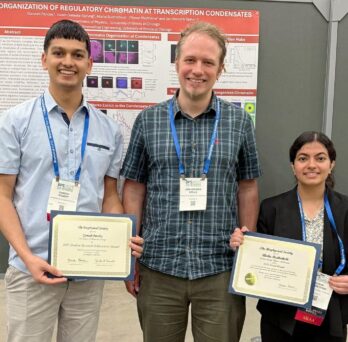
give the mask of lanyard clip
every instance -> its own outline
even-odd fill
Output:
[[[203,181],[206,179],[207,175],[204,173],[202,173],[201,178],[202,182]]]
[[[60,177],[58,176],[56,176],[56,182],[59,182]]]
[[[182,180],[186,180],[184,179],[186,178],[184,173],[182,173],[181,175],[180,173],[180,177]]]

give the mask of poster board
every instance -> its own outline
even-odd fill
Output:
[[[85,78],[83,91],[88,101],[120,123],[125,140],[124,153],[128,144],[133,123],[139,112],[146,107],[172,97],[179,85],[177,80],[175,68],[175,47],[183,28],[195,21],[207,21],[219,26],[225,34],[229,42],[225,62],[225,71],[216,84],[215,89],[217,95],[244,108],[255,121],[256,114],[259,32],[259,11],[252,9],[236,9],[201,7],[187,7],[185,2],[182,7],[137,6],[123,6],[110,4],[46,2],[0,1],[0,15],[1,19],[0,32],[0,62],[3,67],[0,70],[0,114],[8,108],[40,94],[48,86],[48,75],[41,67],[41,58],[44,36],[49,27],[55,22],[62,19],[70,19],[78,22],[85,27],[91,38],[92,52],[94,63],[92,74]],[[7,256],[7,243],[0,239],[2,253]],[[7,258],[1,258],[4,266]]]

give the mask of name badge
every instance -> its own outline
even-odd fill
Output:
[[[47,220],[50,221],[50,214],[51,210],[68,211],[76,211],[78,198],[80,189],[80,184],[73,181],[64,180],[60,180],[53,179],[51,186],[50,194],[49,196],[47,210]]]
[[[180,196],[179,211],[193,211],[206,210],[207,202],[207,178],[180,178]]]
[[[308,309],[298,309],[295,316],[296,320],[315,325],[320,326],[324,320],[329,303],[333,291],[330,287],[328,283],[330,276],[320,272],[317,273],[315,288],[313,296],[312,307]]]

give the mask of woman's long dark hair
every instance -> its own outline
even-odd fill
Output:
[[[296,139],[290,147],[289,152],[290,161],[293,165],[297,154],[297,153],[306,143],[317,142],[321,143],[327,149],[330,160],[332,162],[336,160],[336,151],[332,141],[322,132],[310,131],[306,131],[296,138]],[[331,172],[326,179],[326,185],[331,188],[335,187],[334,186],[334,178]]]

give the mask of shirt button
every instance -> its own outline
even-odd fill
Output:
[[[74,173],[74,171],[70,171],[70,175],[73,175]]]
[[[192,224],[192,220],[188,220],[188,224]]]
[[[70,132],[73,132],[73,128],[70,127]]]
[[[72,149],[70,149],[70,153],[73,153],[75,151]]]

